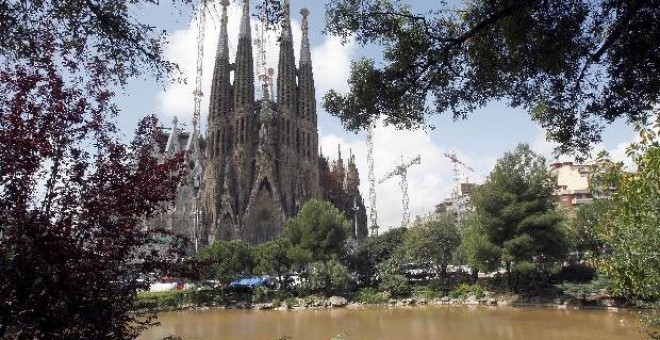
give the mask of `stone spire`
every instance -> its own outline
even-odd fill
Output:
[[[297,92],[296,77],[295,60],[293,48],[293,42],[290,19],[290,8],[289,1],[285,0],[283,5],[284,17],[282,24],[282,33],[280,41],[280,48],[278,68],[277,91],[277,99],[279,107],[285,116],[294,117],[296,113],[297,100],[296,99]]]
[[[316,122],[316,104],[314,82],[309,39],[308,32],[309,31],[308,20],[309,11],[304,7],[300,12],[302,16],[302,37],[300,53],[299,76],[299,92],[298,105],[301,118],[311,121],[315,126]]]
[[[252,43],[249,12],[249,0],[244,1],[243,16],[241,20],[238,45],[237,50],[235,66],[234,83],[234,109],[237,111],[252,106],[254,99],[254,79],[253,64]]]
[[[227,13],[228,0],[221,1],[222,9],[222,13],[220,31],[218,38],[217,49],[213,77],[211,91],[209,113],[209,126],[213,125],[218,121],[219,117],[227,115],[232,109],[231,86],[230,77],[231,67],[229,59],[229,53],[227,27],[228,18]]]
[[[165,152],[166,156],[171,156],[175,154],[180,151],[180,146],[178,130],[178,120],[175,115],[172,121],[172,125],[171,134],[170,134],[166,145]]]
[[[343,187],[346,174],[343,159],[342,160],[341,146],[342,145],[338,144],[338,157],[336,163],[336,172],[341,184],[340,184],[343,189]]]

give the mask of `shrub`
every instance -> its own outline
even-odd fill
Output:
[[[568,282],[581,283],[588,282],[594,279],[596,272],[595,268],[587,266],[583,264],[577,264],[573,265],[561,268],[561,269],[557,275],[557,280],[560,282]]]
[[[381,265],[378,274],[380,280],[379,287],[381,290],[389,292],[392,297],[399,297],[407,296],[411,293],[411,288],[406,277],[399,271],[398,263],[394,260],[388,260]]]
[[[322,291],[328,293],[345,291],[349,289],[351,284],[351,279],[348,270],[340,263],[334,260],[332,260],[325,262],[315,262],[310,265],[309,278],[307,284],[308,288],[315,292]]]
[[[422,290],[414,291],[413,296],[419,299],[420,298],[424,298],[428,300],[432,300],[444,296],[443,292],[438,290],[430,289],[424,289]]]
[[[478,284],[470,285],[465,283],[460,285],[454,290],[450,292],[450,296],[454,298],[459,298],[464,299],[470,295],[474,295],[478,299],[484,297],[484,289]]]
[[[603,277],[599,277],[594,280],[590,282],[586,283],[575,283],[565,282],[560,284],[554,285],[559,289],[565,294],[575,297],[579,297],[583,295],[586,295],[594,293],[599,293],[603,290],[606,290],[609,286],[611,284],[609,280]]]
[[[386,303],[389,299],[389,295],[385,292],[380,292],[373,288],[367,287],[369,288],[364,288],[359,290],[355,296],[355,301],[368,304],[377,304]]]
[[[268,299],[269,292],[267,288],[262,286],[255,288],[252,294],[252,302],[255,303],[264,303],[269,300]]]
[[[169,291],[163,292],[146,292],[138,294],[136,302],[136,309],[152,309],[170,307],[180,307],[191,304],[198,306],[220,305],[225,304],[227,299],[220,290],[206,289],[204,290]]]

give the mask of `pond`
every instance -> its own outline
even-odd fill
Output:
[[[186,339],[277,339],[286,335],[294,339],[329,339],[336,335],[346,333],[345,339],[551,339],[642,339],[635,314],[628,312],[618,312],[603,310],[567,310],[547,308],[483,307],[468,307],[431,306],[427,307],[334,309],[274,311],[234,310],[181,311],[160,313],[158,319],[162,325],[143,332],[142,339],[161,339],[169,335],[176,335]]]

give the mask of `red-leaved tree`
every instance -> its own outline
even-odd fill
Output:
[[[1,55],[0,78],[0,338],[42,339],[116,339],[133,338],[153,321],[150,317],[133,312],[139,273],[150,270],[172,258],[167,252],[175,248],[161,246],[154,241],[163,231],[149,229],[146,222],[173,198],[176,186],[184,171],[181,155],[168,159],[157,159],[153,149],[158,137],[155,117],[148,117],[141,122],[132,143],[126,145],[119,142],[112,122],[117,112],[111,101],[113,94],[106,89],[116,82],[119,64],[108,65],[108,61],[101,58],[80,58],[75,50],[62,50],[62,38],[53,35],[46,22],[37,36],[25,41],[26,48],[35,52],[28,58]]]

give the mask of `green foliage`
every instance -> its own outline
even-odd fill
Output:
[[[394,297],[401,297],[406,296],[411,293],[411,288],[406,277],[399,271],[399,262],[395,259],[390,259],[382,263],[379,267],[378,273],[379,279],[379,288],[383,291],[387,292]]]
[[[326,31],[346,39],[353,38],[362,44],[375,44],[383,46],[382,63],[364,59],[353,63],[348,83],[350,92],[343,95],[332,90],[324,96],[323,106],[328,112],[341,118],[347,128],[357,130],[384,116],[386,122],[406,128],[427,124],[429,114],[449,112],[456,118],[464,118],[492,100],[506,100],[512,107],[522,107],[547,130],[550,137],[561,143],[562,150],[577,148],[586,152],[590,144],[600,140],[601,126],[619,117],[636,118],[660,100],[659,66],[655,42],[660,40],[660,20],[657,3],[650,1],[605,0],[589,1],[466,1],[458,5],[452,2],[439,2],[425,13],[414,13],[407,1],[387,0],[329,0],[326,9]]]
[[[567,222],[569,237],[573,246],[581,253],[587,253],[593,264],[597,264],[596,260],[601,255],[600,253],[603,246],[603,242],[602,238],[609,222],[606,217],[609,211],[614,208],[613,202],[606,198],[601,199],[597,199],[591,204],[580,206],[573,217]]]
[[[254,272],[261,274],[271,274],[275,273],[279,276],[280,282],[283,282],[284,276],[294,265],[289,253],[290,245],[286,239],[279,239],[261,244],[254,247],[254,254],[256,266]]]
[[[227,302],[227,298],[220,290],[208,289],[202,290],[194,290],[155,292],[142,292],[137,295],[135,307],[137,309],[179,308],[190,305],[199,306],[207,306],[222,305]]]
[[[346,256],[347,267],[353,272],[358,274],[362,282],[370,283],[377,272],[377,269],[380,264],[390,259],[394,256],[395,250],[400,247],[403,242],[404,236],[409,229],[403,227],[391,229],[377,236],[368,238],[359,244],[356,252]]]
[[[351,286],[351,279],[348,271],[345,266],[344,266],[336,260],[330,260],[328,261],[321,261],[310,264],[308,281],[307,282],[308,287],[313,291],[323,291],[327,293],[348,291]]]
[[[315,199],[311,199],[305,203],[297,215],[286,222],[284,229],[284,234],[292,246],[300,249],[292,252],[296,261],[323,261],[337,257],[342,253],[344,241],[346,240],[350,226],[343,213],[336,208],[329,202]]]
[[[251,247],[243,241],[238,240],[224,241],[216,242],[203,249],[196,257],[202,268],[201,273],[204,278],[214,278],[221,282],[226,284],[238,278],[251,274],[254,266],[253,251]]]
[[[607,278],[599,277],[594,280],[590,282],[586,283],[577,283],[565,282],[555,285],[558,288],[565,294],[575,297],[581,297],[590,294],[596,293],[600,293],[607,290],[611,283]]]
[[[264,303],[268,301],[269,299],[269,292],[268,288],[262,286],[255,288],[252,294],[252,302],[255,303]]]
[[[416,290],[411,294],[416,298],[424,298],[428,300],[428,301],[445,296],[444,291],[436,289],[434,289],[431,287],[424,287],[426,288],[420,290]]]
[[[614,208],[607,215],[608,227],[603,236],[605,244],[610,252],[601,269],[612,282],[612,292],[617,295],[647,299],[660,299],[660,258],[657,245],[660,244],[660,219],[660,143],[657,135],[660,128],[660,119],[656,119],[655,123],[642,121],[638,127],[640,141],[631,145],[627,151],[637,167],[637,172],[633,173],[623,172],[620,165],[612,165],[605,159],[599,160],[598,164],[609,165],[601,179],[602,185],[617,188],[612,197]]]
[[[375,289],[371,287],[367,287],[359,290],[357,292],[354,299],[357,302],[368,304],[381,304],[389,302],[389,295],[384,292],[380,292]]]
[[[596,275],[596,268],[583,264],[575,264],[573,265],[565,266],[560,269],[556,276],[559,281],[578,282],[589,282],[593,280]]]
[[[479,220],[477,214],[470,214],[464,224],[462,231],[462,241],[458,252],[462,261],[476,272],[491,272],[497,270],[500,265],[501,249],[492,243],[485,232],[483,224]]]
[[[485,295],[483,287],[477,284],[471,285],[463,283],[464,284],[459,285],[455,290],[451,291],[449,295],[454,298],[459,298],[464,299],[469,296],[473,295],[478,299],[484,297]]]
[[[564,255],[567,241],[564,232],[561,228],[561,216],[555,212],[551,197],[555,181],[546,166],[544,158],[531,151],[527,145],[522,144],[518,146],[514,152],[507,153],[499,160],[485,183],[477,188],[472,197],[480,227],[487,239],[476,240],[488,249],[486,259],[500,252],[502,261],[509,265],[515,262],[534,261],[541,267],[544,262]],[[474,259],[480,260],[475,254]]]
[[[434,264],[442,276],[446,276],[446,269],[452,259],[454,252],[460,244],[460,235],[456,226],[454,219],[447,217],[441,219],[429,221],[424,224],[412,227],[405,235],[402,248],[406,255],[413,261],[424,263],[429,262]]]

